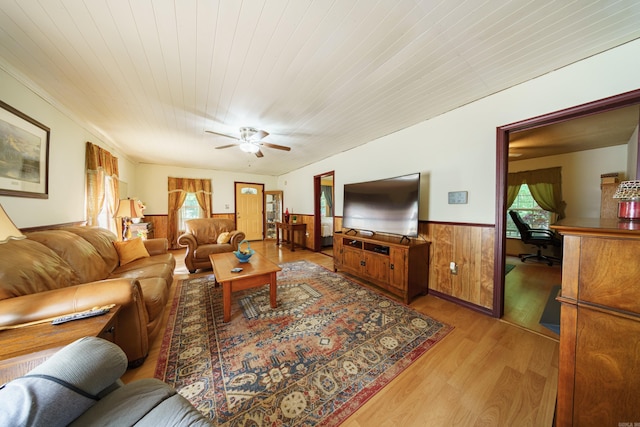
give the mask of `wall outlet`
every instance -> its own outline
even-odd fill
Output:
[[[450,268],[451,274],[456,275],[458,274],[458,267],[456,263],[455,262],[451,262],[450,264]]]

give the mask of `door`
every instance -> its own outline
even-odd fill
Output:
[[[246,240],[263,240],[263,216],[264,188],[263,184],[240,183],[236,182],[235,187],[236,223],[236,228],[244,232]]]
[[[322,249],[330,249],[333,243],[332,238],[335,224],[334,215],[334,172],[332,171],[323,174],[314,176],[314,250],[319,251]]]

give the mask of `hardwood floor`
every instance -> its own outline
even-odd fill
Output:
[[[550,338],[475,312],[427,294],[417,298],[409,305],[416,310],[454,326],[454,330],[373,397],[342,424],[348,427],[391,426],[552,426],[556,396],[558,369],[558,342]],[[291,252],[287,249],[276,248],[273,241],[252,242],[252,248],[276,262],[285,262],[304,259],[329,268],[333,267],[332,257],[304,249]],[[149,356],[141,367],[127,372],[123,378],[126,383],[139,378],[153,377],[162,337],[158,336],[153,342]],[[183,263],[183,251],[174,251],[177,262],[176,281],[189,277]]]
[[[505,263],[515,265],[514,269],[505,276],[505,308],[502,320],[559,341],[559,335],[540,325],[539,321],[553,286],[561,284],[561,272],[562,268],[560,265],[548,266],[547,264],[530,261],[524,263],[517,257],[507,257]]]

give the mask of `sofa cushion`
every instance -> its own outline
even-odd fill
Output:
[[[12,240],[4,244],[0,244],[0,259],[3,266],[11,266],[11,268],[0,268],[0,300],[8,298],[17,297],[79,284],[80,280],[78,276],[68,263],[49,248],[35,241],[28,239]]]
[[[128,271],[139,269],[152,265],[159,264],[168,265],[171,269],[171,270],[175,269],[175,259],[171,253],[163,253],[165,254],[154,255],[136,260],[124,265],[120,266],[113,271],[112,274],[119,274],[123,272]]]
[[[137,268],[133,269],[117,269],[108,277],[111,278],[138,279],[159,278],[163,280],[168,289],[172,283],[173,275],[173,268],[169,265],[157,263],[151,263],[144,265],[139,263]],[[147,260],[148,258],[143,259]],[[123,266],[127,267],[128,265]]]
[[[78,235],[65,230],[58,229],[33,232],[26,235],[29,240],[36,241],[46,246],[55,252],[71,266],[78,276],[80,283],[85,283],[103,279],[108,276],[111,271],[100,254],[92,244]]]
[[[224,244],[211,244],[199,246],[194,252],[194,258],[199,259],[208,259],[210,254],[215,254],[219,253],[232,252],[233,250],[232,246],[228,243]]]
[[[112,243],[118,239],[115,234],[109,230],[98,227],[92,227],[76,226],[74,227],[66,227],[61,229],[78,235],[89,242],[97,251],[106,263],[108,271],[113,271],[119,264],[119,257]]]
[[[144,258],[150,257],[149,253],[145,247],[142,238],[135,238],[130,240],[113,242],[113,244],[117,252],[119,257],[120,265],[124,265],[139,259]]]

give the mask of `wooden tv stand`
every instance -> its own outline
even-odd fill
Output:
[[[399,237],[378,236],[372,237],[367,237],[357,234],[335,233],[333,250],[334,256],[334,271],[341,270],[372,283],[401,298],[405,303],[409,303],[415,296],[428,294],[429,263],[429,242],[413,240],[401,243]]]

